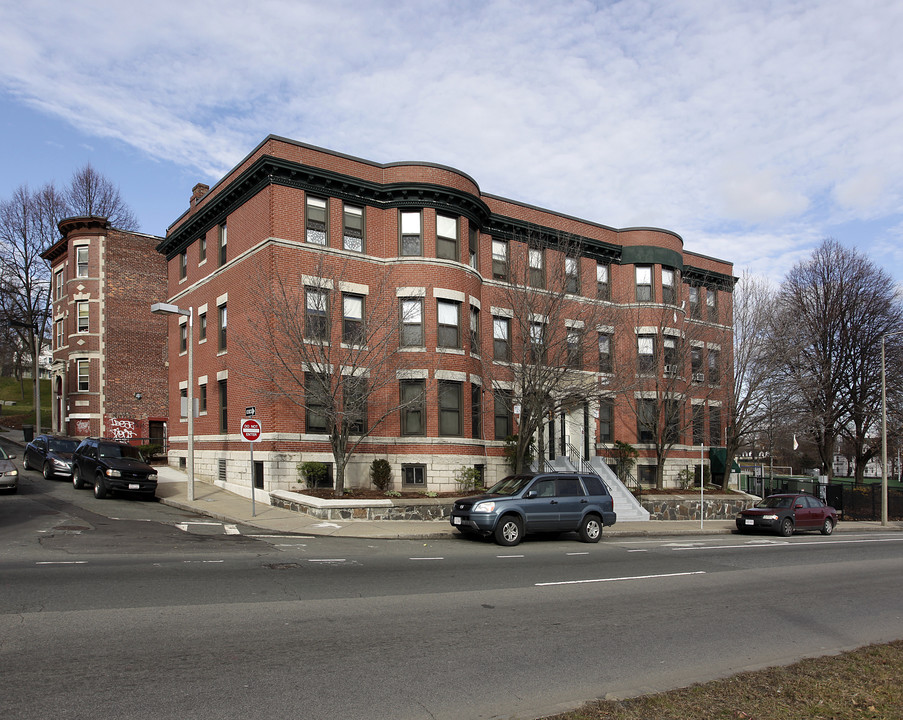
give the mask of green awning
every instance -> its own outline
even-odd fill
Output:
[[[709,456],[711,463],[711,471],[713,475],[719,475],[724,473],[726,461],[726,448],[722,447],[712,447],[709,451]],[[732,462],[732,472],[742,472],[735,458]]]

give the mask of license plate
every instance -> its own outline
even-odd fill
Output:
[[[140,484],[136,483],[130,483],[128,487],[129,490],[139,490],[140,488]]]
[[[745,524],[749,526],[755,525],[754,524],[754,520],[752,519],[745,519]]]
[[[453,517],[453,525],[460,525],[462,522],[462,518],[460,517]]]

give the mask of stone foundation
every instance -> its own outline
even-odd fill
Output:
[[[270,502],[272,506],[303,513],[324,520],[407,520],[420,521],[447,520],[454,500],[450,498],[388,498],[384,500],[346,500],[342,499],[326,500],[288,491],[275,491],[270,494]]]
[[[700,498],[698,494],[694,496],[689,493],[685,495],[643,495],[640,499],[641,504],[650,514],[650,520],[700,520]],[[704,495],[703,519],[720,520],[734,519],[740,511],[749,507],[755,503],[757,499],[752,496],[733,494],[729,495]]]

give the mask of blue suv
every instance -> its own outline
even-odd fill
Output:
[[[498,544],[505,546],[517,545],[526,533],[539,532],[577,532],[583,542],[595,543],[601,539],[603,527],[613,525],[616,521],[612,498],[600,477],[591,474],[569,473],[538,473],[508,476],[481,495],[455,500],[450,517],[451,525],[463,533],[473,532],[493,537]]]

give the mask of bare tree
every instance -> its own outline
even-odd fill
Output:
[[[733,318],[734,322],[732,355],[733,375],[733,389],[727,405],[726,419],[727,424],[725,470],[721,482],[722,488],[727,491],[730,475],[730,469],[741,448],[749,442],[761,429],[767,418],[769,409],[768,396],[775,365],[775,359],[769,343],[770,333],[774,326],[775,292],[765,279],[744,273],[735,286],[733,296]]]
[[[381,271],[369,282],[366,296],[346,282],[356,261],[320,252],[307,279],[279,271],[260,272],[252,287],[259,314],[252,319],[257,332],[240,345],[253,361],[263,391],[293,407],[300,422],[306,423],[306,433],[327,434],[336,466],[334,490],[336,497],[344,493],[346,467],[356,449],[391,417],[407,409],[425,414],[423,395],[401,399],[398,392],[399,377],[404,375],[406,354],[398,352],[399,307],[390,269]]]
[[[538,462],[541,468],[546,455],[545,438],[541,430],[549,417],[593,400],[600,394],[595,365],[598,329],[608,312],[603,303],[579,295],[581,251],[580,243],[566,236],[543,238],[538,232],[527,234],[508,244],[503,267],[496,267],[496,275],[505,279],[493,301],[499,304],[499,315],[493,318],[493,345],[483,353],[483,373],[500,401],[508,403],[510,411],[519,410],[514,456],[514,472],[523,472],[528,466],[533,443],[538,442]]]
[[[112,227],[123,230],[134,231],[139,230],[139,223],[131,208],[121,197],[119,188],[103,175],[95,170],[89,163],[74,172],[66,191],[66,199],[68,206],[68,214],[74,216],[98,216],[107,218]]]
[[[35,402],[36,430],[40,433],[39,370],[39,359],[47,331],[51,305],[49,266],[40,256],[58,237],[57,223],[66,213],[65,201],[53,185],[49,184],[34,193],[26,186],[20,186],[9,200],[0,202],[0,286],[0,309],[6,322],[16,333],[22,346],[26,347],[32,360]]]
[[[876,412],[880,403],[875,400],[880,383],[877,378],[881,336],[903,328],[899,299],[895,298],[891,279],[864,255],[828,238],[817,248],[809,260],[799,263],[788,273],[779,293],[779,313],[773,340],[775,354],[782,358],[780,369],[786,396],[803,419],[807,433],[817,448],[822,472],[830,477],[833,473],[833,459],[840,434],[847,433],[854,446],[858,477],[874,450],[869,448],[869,437],[875,435]]]

